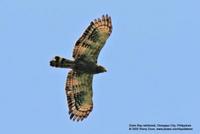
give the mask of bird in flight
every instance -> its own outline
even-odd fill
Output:
[[[68,72],[65,89],[67,97],[69,112],[70,118],[74,121],[81,121],[87,117],[92,110],[93,108],[93,103],[92,98],[93,94],[92,89],[92,85],[93,75],[96,74],[106,72],[106,69],[102,66],[98,64],[97,63],[97,59],[100,52],[104,45],[105,45],[106,41],[112,32],[112,26],[111,17],[106,14],[107,15],[104,15],[100,18],[96,19],[90,23],[90,24],[79,39],[76,41],[75,46],[73,52],[73,60],[71,60],[59,57],[60,56],[55,56],[53,60],[50,61],[50,66],[54,67],[63,68],[69,68],[72,70]]]

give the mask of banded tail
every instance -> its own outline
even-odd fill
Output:
[[[50,66],[54,67],[65,68],[73,68],[74,64],[75,63],[71,60],[67,60],[69,59],[62,58],[58,56],[55,56],[53,60],[50,61]]]

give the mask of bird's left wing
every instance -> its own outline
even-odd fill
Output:
[[[86,58],[85,60],[97,63],[97,59],[100,51],[103,47],[106,41],[110,35],[112,31],[112,26],[111,17],[107,16],[109,15],[104,16],[104,14],[100,20],[100,18],[96,19],[90,23],[90,24],[83,34],[75,44],[75,47],[73,51],[73,57],[74,59],[81,58]]]
[[[68,73],[66,87],[66,92],[68,103],[70,118],[70,119],[77,120],[77,121],[82,120],[87,117],[92,110],[93,106],[92,97],[92,83],[93,75],[91,74],[83,73],[79,73],[72,70]]]

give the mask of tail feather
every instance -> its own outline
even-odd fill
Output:
[[[67,60],[69,59],[62,58],[58,56],[55,56],[53,60],[50,61],[50,66],[54,67],[65,68],[73,68],[74,64],[75,63],[71,60]]]

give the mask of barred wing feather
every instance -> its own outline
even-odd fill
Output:
[[[68,103],[70,118],[70,119],[77,120],[77,121],[82,120],[87,117],[92,110],[93,106],[92,97],[92,82],[93,76],[92,74],[82,73],[78,73],[74,71],[71,71],[68,73],[66,87],[66,92]]]
[[[76,59],[82,57],[86,58],[86,60],[91,61],[96,63],[97,61],[98,56],[106,41],[110,35],[112,31],[112,26],[111,17],[107,16],[109,15],[104,16],[104,14],[100,20],[100,18],[96,19],[90,23],[90,24],[83,34],[78,40],[75,44],[75,47],[73,51],[73,58]]]

